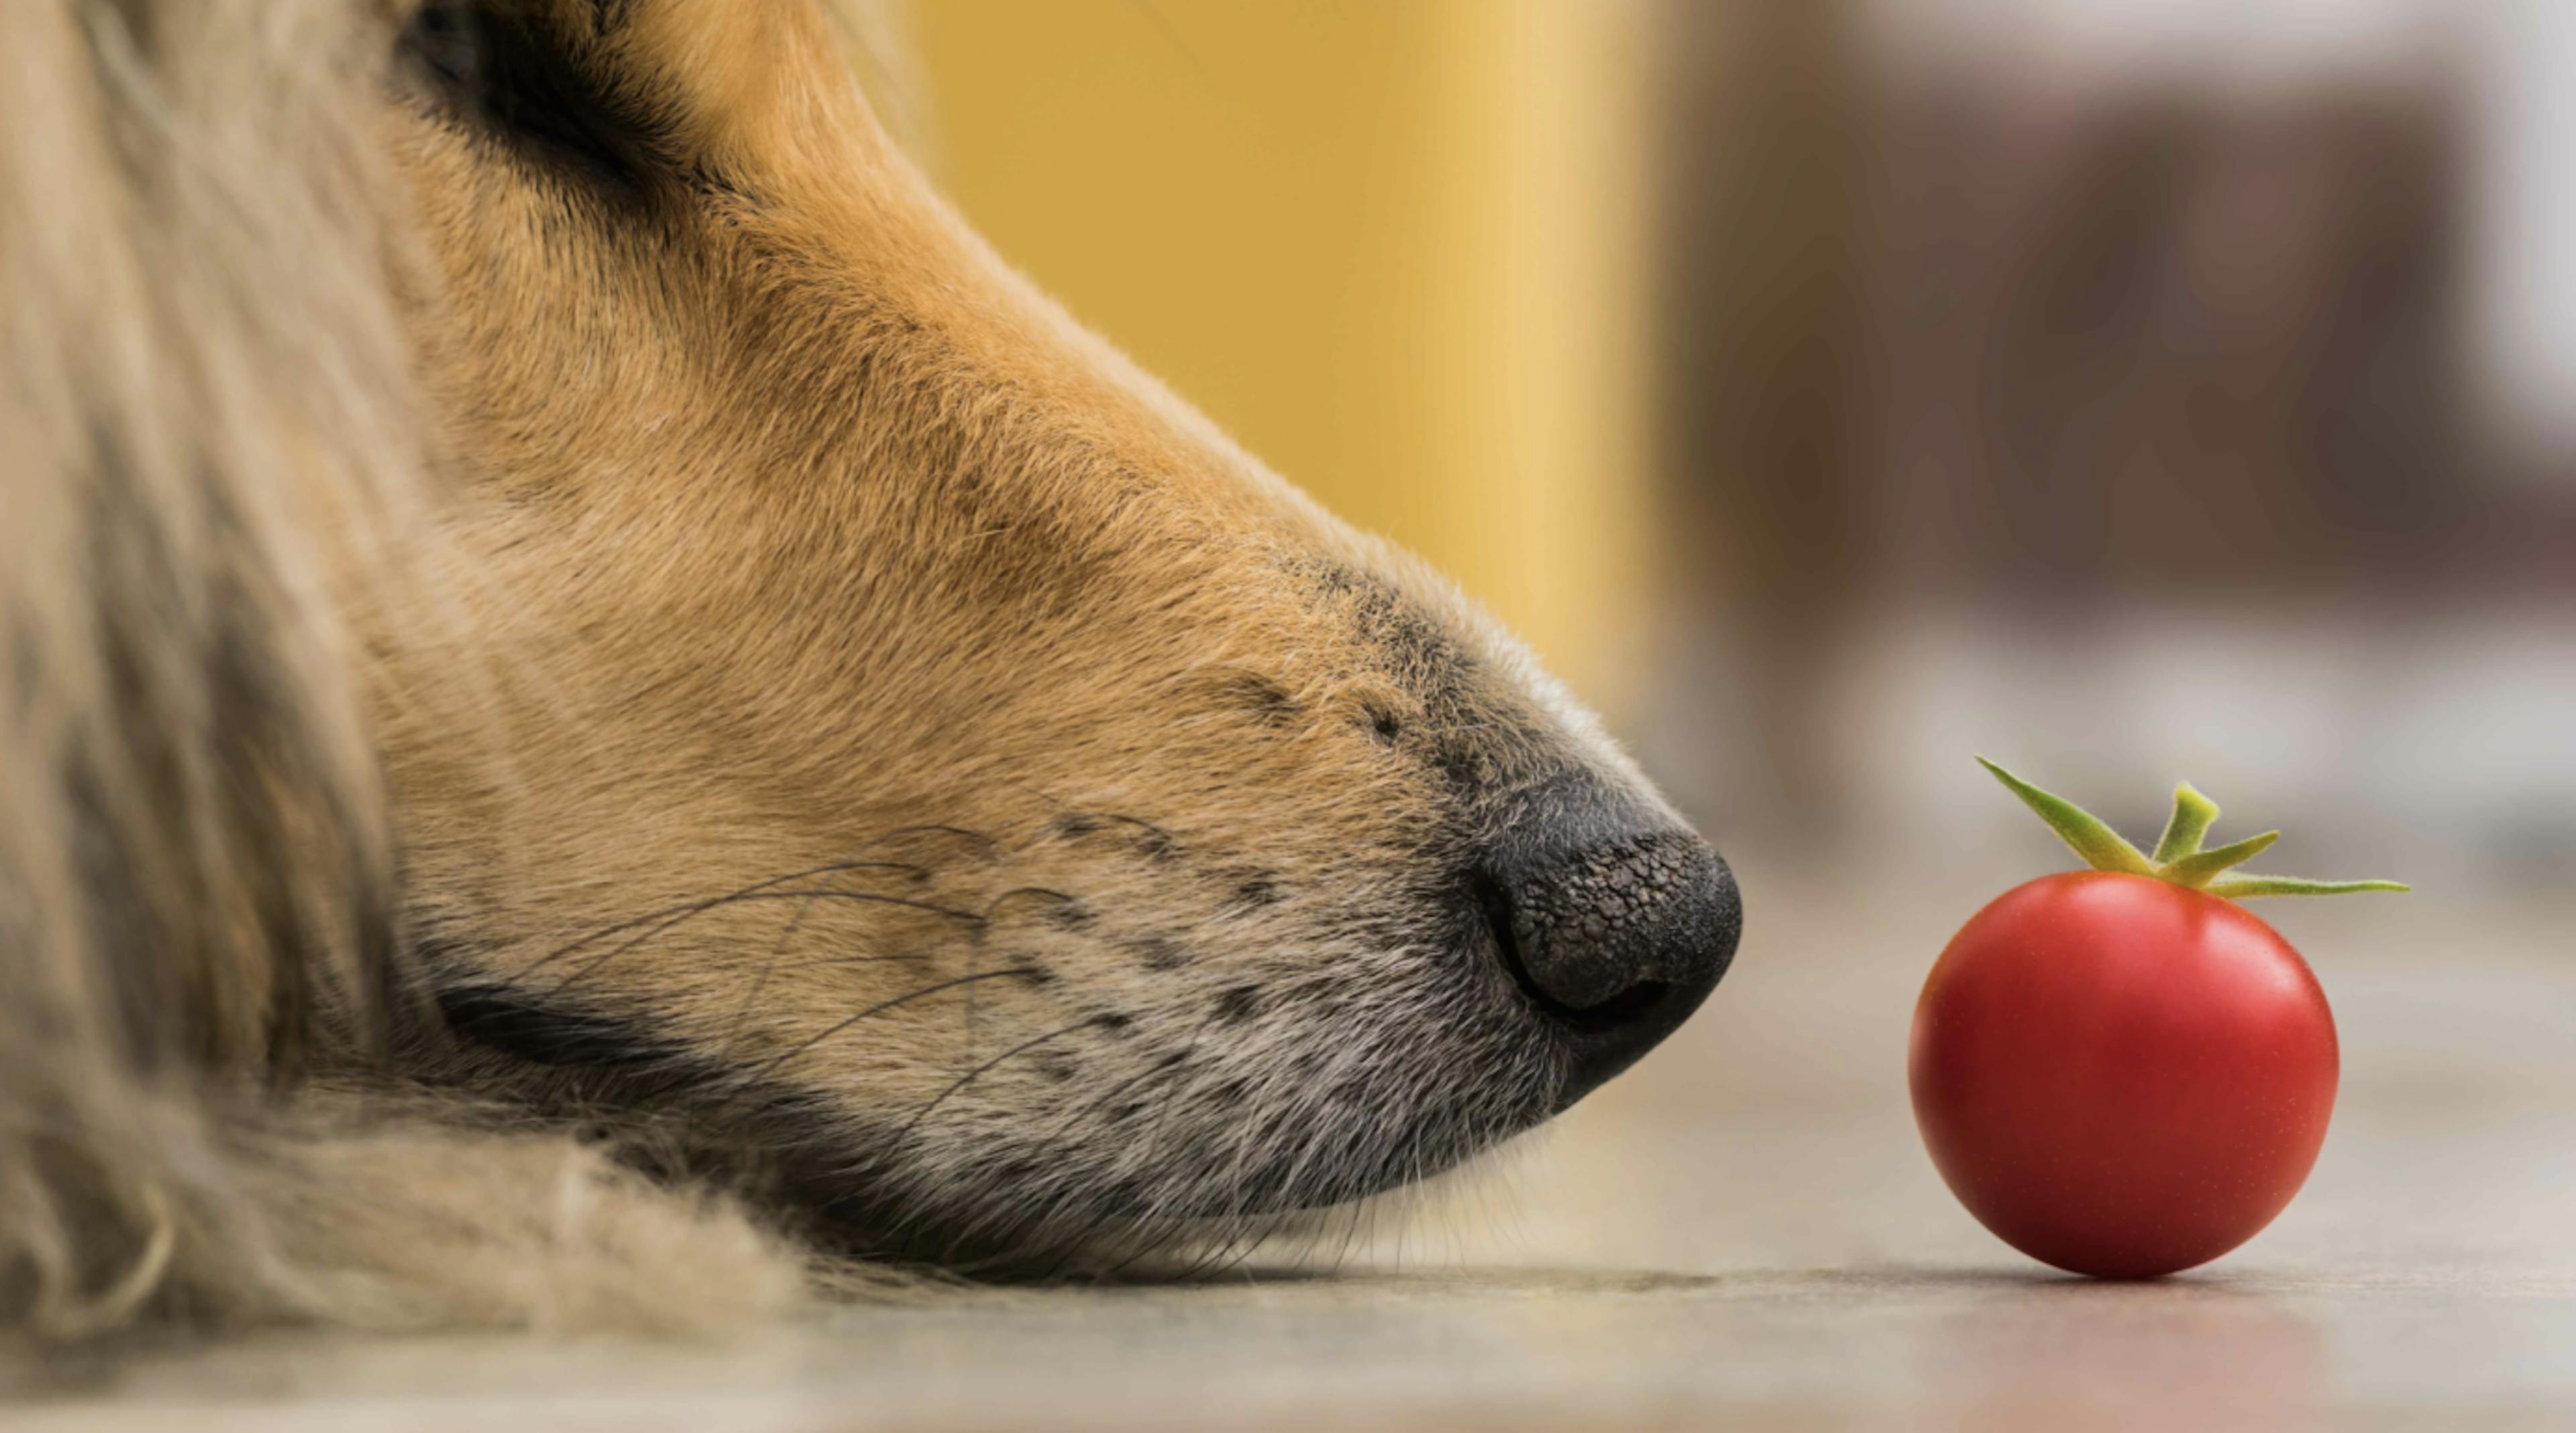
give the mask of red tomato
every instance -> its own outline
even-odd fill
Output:
[[[2228,873],[2278,840],[2273,831],[2207,851],[2201,845],[2219,810],[2186,783],[2175,791],[2175,815],[2150,856],[2079,808],[1984,763],[2095,869],[2030,880],[1984,907],[1957,933],[1935,964],[1916,1006],[1908,1074],[1919,1127],[1942,1178],[1980,1223],[2019,1250],[2062,1269],[2102,1277],[2141,1278],[2176,1272],[2222,1255],[2262,1230],[2300,1190],[2325,1138],[2340,1070],[2336,1030],[2323,992],[2299,954],[2236,899],[2406,889],[2390,881],[2330,882]]]
[[[2286,1206],[2304,1182],[2326,1135],[2340,1068],[2334,1024],[2323,991],[2299,955],[2266,924],[2229,900],[2147,876],[2091,871],[2044,876],[2007,892],[1972,918],[1941,954],[1917,1003],[1909,1061],[1914,1110],[1934,1162],[1956,1196],[1990,1231],[2026,1254],[2072,1272],[2123,1279],[2167,1274],[2211,1260],[2252,1238]]]

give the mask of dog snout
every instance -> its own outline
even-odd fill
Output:
[[[1731,962],[1741,931],[1741,901],[1732,873],[1710,844],[1688,829],[1659,823],[1638,830],[1593,818],[1523,822],[1490,849],[1477,883],[1496,953],[1529,1002],[1557,1029],[1574,1056],[1557,1103],[1561,1110],[1629,1067],[1681,1025],[1712,992]]]

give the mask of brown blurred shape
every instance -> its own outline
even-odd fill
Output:
[[[1845,676],[1864,637],[1942,610],[2077,624],[2112,610],[2218,601],[2330,606],[2419,622],[2477,604],[2576,586],[2576,484],[2509,482],[2463,391],[2468,140],[2455,86],[2443,72],[2319,76],[2258,86],[2061,74],[2022,58],[1960,67],[1869,49],[1871,9],[1850,3],[1715,7],[1668,0],[1670,99],[1663,154],[1662,460],[1681,599],[1663,649],[1677,671],[1672,731],[1731,692],[1740,718],[1691,803],[1782,839],[1834,837],[1851,807]]]

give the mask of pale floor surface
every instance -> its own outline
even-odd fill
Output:
[[[2208,1270],[2152,1285],[2103,1286],[2049,1274],[1992,1241],[1950,1201],[1917,1145],[1902,1089],[1902,1048],[1914,988],[1939,944],[1976,901],[1747,874],[1755,923],[1736,973],[1679,1043],[1335,1274],[1236,1276],[1206,1286],[964,1297],[923,1308],[856,1309],[723,1348],[460,1339],[332,1341],[285,1337],[126,1367],[97,1389],[55,1389],[0,1413],[0,1428],[363,1430],[418,1427],[801,1430],[1164,1427],[2195,1429],[2576,1427],[2576,903],[2430,895],[2370,908],[2274,905],[2268,912],[2313,959],[2339,1013],[2346,1069],[2337,1124],[2305,1194],[2269,1232]]]

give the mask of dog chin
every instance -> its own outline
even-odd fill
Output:
[[[1493,1105],[1478,1100],[1472,1118],[1462,1102],[1363,1145],[1297,1151],[1246,1165],[1215,1149],[1181,1152],[1166,1168],[1087,1178],[1035,1153],[993,1161],[1006,1173],[939,1173],[887,1164],[881,1156],[852,1156],[777,1179],[765,1193],[815,1244],[871,1260],[929,1266],[988,1279],[1137,1273],[1184,1268],[1270,1240],[1329,1233],[1359,1205],[1468,1165],[1542,1121],[1554,1103],[1552,1089],[1532,1089],[1516,1105],[1527,1113],[1493,1124]]]

